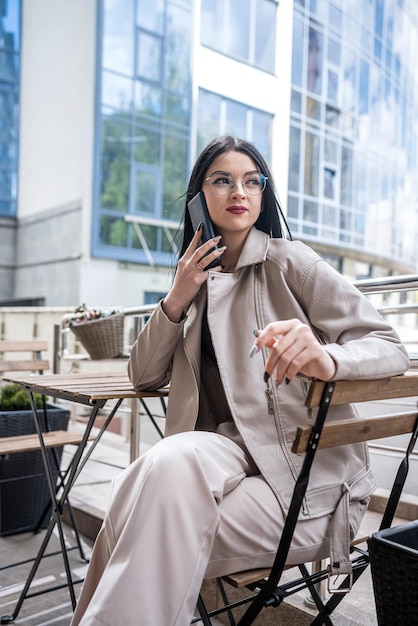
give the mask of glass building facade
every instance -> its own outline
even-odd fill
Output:
[[[0,216],[12,216],[16,215],[17,205],[18,138],[19,134],[19,89],[20,67],[20,0],[0,0]]]
[[[155,225],[154,220],[178,223],[180,218],[179,199],[184,192],[187,177],[191,111],[191,78],[190,65],[192,26],[192,0],[105,0],[101,5],[101,17],[102,32],[98,39],[100,59],[98,142],[98,167],[99,189],[96,202],[96,234],[93,245],[95,253],[130,260],[148,262],[151,257],[155,264],[172,262],[170,237],[176,228],[165,230]],[[126,214],[141,219],[141,230],[139,238],[133,226],[125,220]]]
[[[417,266],[417,212],[418,78],[416,62],[418,55],[418,5],[400,0],[346,0],[342,2],[323,0],[296,0],[294,5],[288,205],[288,216],[291,229],[294,235],[312,242],[321,241]]]
[[[190,169],[199,151],[217,134],[230,133],[252,140],[271,164],[276,181],[281,178],[281,194],[293,236],[312,245],[341,271],[343,257],[362,258],[371,273],[374,262],[391,271],[417,267],[418,211],[418,70],[418,4],[407,0],[167,0],[97,0],[97,32],[91,29],[92,47],[96,36],[96,81],[91,256],[136,264],[171,266],[175,260],[178,231]],[[21,0],[0,0],[0,216],[16,216],[18,163]]]
[[[321,242],[337,249],[336,258],[341,258],[341,250],[361,251],[373,256],[413,266],[417,264],[417,180],[418,94],[416,65],[418,33],[417,23],[418,7],[402,0],[293,0],[293,57],[279,62],[291,64],[287,214],[292,234],[314,245]],[[197,8],[200,19],[200,45],[248,67],[250,85],[254,87],[254,72],[276,74],[276,14],[279,4],[274,0],[103,0],[99,43],[101,56],[99,154],[100,191],[97,198],[95,252],[128,260],[172,264],[171,237],[176,235],[170,223],[179,222],[188,170],[198,151],[215,135],[228,132],[251,139],[271,161],[275,114],[236,100],[230,95],[198,87],[196,104],[192,99],[193,13]],[[192,116],[196,116],[196,137],[192,137]],[[139,227],[127,221],[126,215],[134,215]],[[168,220],[165,230],[153,220]]]
[[[193,54],[193,14],[197,3],[186,0],[105,0],[101,4],[100,20],[102,32],[99,37],[100,71],[100,121],[98,129],[97,172],[100,187],[96,199],[96,228],[93,245],[94,254],[145,263],[171,265],[182,211],[190,164],[195,155],[191,155],[192,91],[191,59]],[[275,14],[278,3],[274,0],[221,0],[208,2],[203,0],[201,7],[201,44],[263,71],[273,71],[275,46]],[[200,151],[214,136],[227,132],[250,138],[270,159],[273,115],[220,94],[198,88],[196,113],[197,121],[196,151]]]

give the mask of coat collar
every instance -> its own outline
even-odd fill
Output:
[[[269,246],[270,237],[265,233],[253,227],[250,231],[248,235],[236,266],[236,270],[240,269],[244,267],[257,264],[266,260]]]

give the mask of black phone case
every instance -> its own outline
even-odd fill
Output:
[[[207,207],[205,197],[203,192],[199,192],[188,202],[188,208],[194,232],[200,223],[202,224],[202,231],[201,245],[215,236],[212,221],[211,221]],[[218,266],[221,262],[219,256],[207,266],[206,266],[204,270]],[[218,247],[216,246],[212,250]]]

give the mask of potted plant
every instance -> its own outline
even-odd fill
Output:
[[[0,457],[0,535],[3,536],[47,527],[50,515],[50,499],[45,472],[40,451],[27,451]],[[6,384],[0,387],[0,437],[9,437],[36,433],[35,425],[28,392],[19,385],[13,384]],[[40,414],[43,430],[67,430],[70,412],[60,406],[47,402],[45,417],[42,395],[34,394],[35,402]],[[56,479],[58,477],[63,448],[49,449],[47,454]]]

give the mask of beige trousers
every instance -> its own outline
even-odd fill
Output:
[[[252,470],[244,451],[231,440],[221,435],[205,432],[191,432],[171,436],[162,440],[115,478],[109,510],[94,546],[91,560],[71,626],[188,626],[193,616],[202,580],[247,568],[271,566],[284,522],[282,511],[272,491],[260,475],[251,475]],[[328,517],[298,522],[289,556],[288,563],[310,562],[324,558],[329,552]]]

